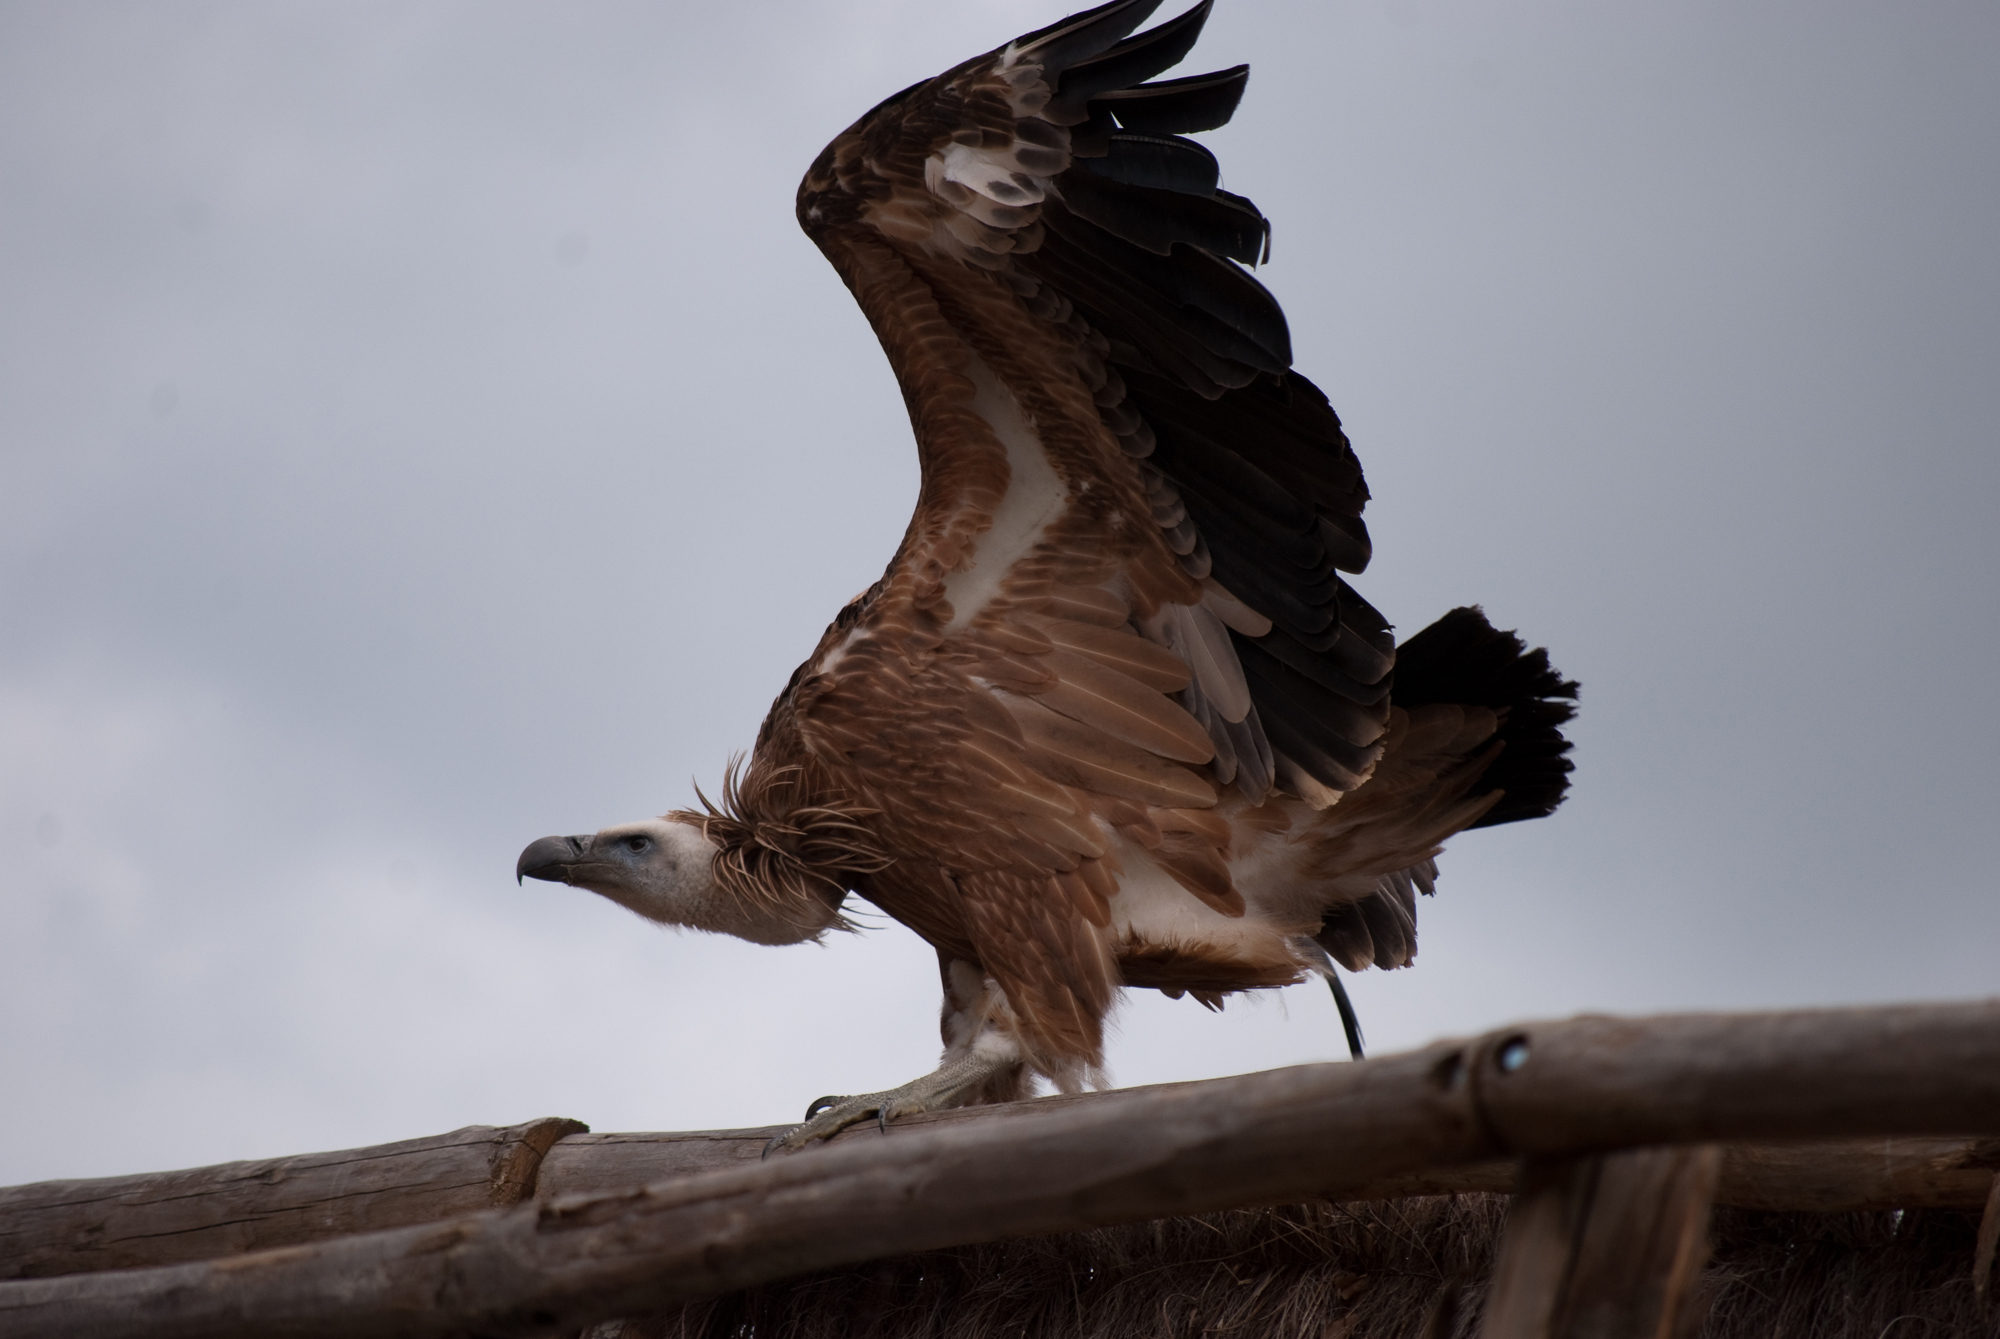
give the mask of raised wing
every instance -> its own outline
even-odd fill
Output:
[[[870,879],[870,896],[944,946],[960,942],[1000,980],[1044,1058],[1097,1053],[1097,1021],[1114,985],[1119,932],[1107,903],[1136,852],[1216,912],[1242,915],[1226,858],[1231,830],[1213,811],[1225,787],[1255,807],[1281,789],[1322,808],[1367,779],[1382,752],[1394,647],[1383,619],[1341,578],[1368,563],[1362,472],[1324,395],[1294,371],[1281,309],[1246,268],[1268,252],[1270,227],[1252,203],[1219,188],[1215,159],[1185,135],[1225,123],[1241,98],[1247,69],[1148,83],[1192,48],[1209,4],[1132,37],[1158,0],[1118,0],[1022,38],[883,103],[828,146],[800,186],[799,220],[850,286],[887,352],[909,406],[924,473],[917,513],[883,579],[836,623],[776,709],[758,749],[795,734],[809,763],[872,810],[897,863]]]
[[[1247,69],[1146,84],[1189,51],[1209,10],[1206,3],[1137,37],[1126,36],[1154,7],[1139,0],[1081,13],[890,100],[831,145],[800,189],[801,222],[848,274],[838,234],[870,228],[906,257],[947,259],[984,271],[1013,294],[1039,327],[1029,338],[1075,346],[1070,359],[1143,492],[1147,509],[1184,574],[1205,585],[1206,599],[1174,608],[1149,632],[1197,672],[1187,703],[1217,747],[1216,777],[1260,801],[1277,770],[1306,797],[1322,802],[1364,779],[1378,754],[1393,645],[1382,619],[1339,575],[1363,570],[1369,557],[1361,470],[1324,395],[1290,367],[1289,333],[1276,300],[1242,268],[1267,250],[1270,227],[1249,201],[1219,189],[1214,157],[1183,135],[1227,122],[1247,82]],[[939,445],[918,418],[928,484]]]

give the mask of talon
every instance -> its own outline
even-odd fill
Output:
[[[774,1137],[765,1144],[760,1154],[760,1161],[766,1160],[771,1152],[785,1143],[786,1134],[781,1134]]]
[[[876,1128],[886,1136],[891,1118],[937,1110],[956,1104],[972,1087],[997,1072],[1012,1069],[1021,1062],[1013,1055],[974,1055],[954,1056],[932,1074],[885,1092],[820,1097],[808,1105],[805,1121],[769,1142],[763,1156],[776,1149],[801,1150],[835,1138],[844,1130],[874,1117]]]

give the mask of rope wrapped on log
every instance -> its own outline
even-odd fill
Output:
[[[1028,1103],[969,1122],[936,1125],[620,1192],[566,1198],[216,1262],[0,1283],[0,1330],[18,1339],[271,1336],[317,1337],[548,1333],[821,1268],[954,1244],[1341,1193],[1385,1178],[1496,1159],[1690,1142],[2000,1134],[2000,1002],[1974,1004],[1640,1019],[1587,1018],[1523,1026],[1363,1063],[1308,1066],[1059,1105]]]

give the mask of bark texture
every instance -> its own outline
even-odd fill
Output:
[[[543,1157],[557,1140],[589,1128],[574,1120],[547,1118],[509,1127],[472,1126],[441,1135],[376,1146],[133,1176],[53,1181],[0,1188],[0,1279],[22,1279],[206,1260],[358,1233],[428,1222],[518,1204],[533,1194]]]

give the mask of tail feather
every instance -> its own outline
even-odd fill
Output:
[[[1506,795],[1473,827],[1489,826],[1547,816],[1565,799],[1573,764],[1567,755],[1572,747],[1560,728],[1574,717],[1579,684],[1562,678],[1550,663],[1546,649],[1529,650],[1515,633],[1494,629],[1477,606],[1456,608],[1399,646],[1391,701],[1406,708],[1445,703],[1485,706],[1505,713],[1497,738],[1505,747],[1471,792],[1474,797],[1502,789]]]

